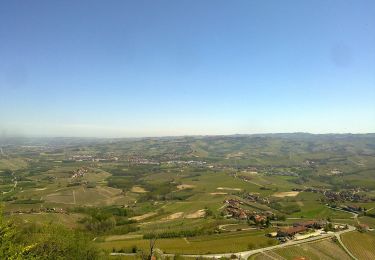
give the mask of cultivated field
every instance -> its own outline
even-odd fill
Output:
[[[295,246],[292,246],[281,249],[270,251],[265,252],[254,256],[249,259],[256,260],[270,260],[274,259],[281,260],[286,259],[291,260],[298,259],[321,260],[335,259],[338,260],[351,260],[350,256],[335,242],[330,239],[325,239],[325,240],[317,242],[308,243]]]
[[[277,242],[264,236],[262,231],[255,231],[253,232],[243,232],[206,236],[200,236],[192,238],[186,238],[164,239],[157,240],[157,247],[162,248],[164,253],[194,254],[222,253],[229,252],[235,252],[258,248],[273,245]],[[103,242],[97,243],[100,247],[111,250],[114,248],[118,250],[124,249],[124,251],[130,251],[133,246],[146,249],[149,245],[149,240],[144,240],[127,238],[127,239],[120,241],[121,240]]]
[[[352,233],[345,234],[342,236],[342,240],[345,245],[352,253],[355,256],[359,259],[367,260],[368,259],[375,259],[375,236],[374,232],[363,233],[355,232],[350,232]]]

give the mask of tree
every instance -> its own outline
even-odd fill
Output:
[[[144,250],[140,250],[139,254],[142,259],[143,260],[151,260],[153,255],[154,255],[155,245],[158,237],[156,234],[149,239],[149,251],[147,254]]]
[[[25,246],[17,242],[17,232],[13,223],[4,219],[3,216],[2,208],[0,205],[0,259],[8,259],[12,260],[25,259],[30,250],[35,246],[33,245]]]
[[[271,224],[270,219],[268,216],[266,219],[266,224],[265,222],[266,227],[269,227]]]
[[[33,236],[33,240],[36,241],[36,245],[30,250],[30,254],[35,257],[39,259],[87,259],[99,259],[99,253],[92,243],[91,240],[85,233],[78,231],[69,230],[62,226],[56,225],[48,225],[42,227],[39,232],[31,234]]]
[[[42,226],[34,224],[25,225],[21,228],[13,223],[12,220],[5,220],[0,206],[0,259],[14,260],[35,259],[88,259],[93,260],[99,258],[99,253],[92,244],[91,239],[82,232],[69,230],[64,227],[57,225],[50,225]],[[29,241],[33,241],[32,245]]]

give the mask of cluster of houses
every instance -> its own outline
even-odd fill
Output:
[[[18,210],[10,212],[9,214],[28,214],[45,213],[55,213],[64,214],[68,214],[68,213],[65,209],[59,208],[46,208],[42,207],[40,208],[35,208],[37,209],[32,208],[30,209]]]
[[[82,177],[87,173],[89,169],[86,167],[82,167],[78,168],[79,169],[73,171],[71,178],[73,179],[77,178]]]
[[[128,162],[132,164],[139,165],[160,165],[160,162],[150,159],[145,158],[138,156],[133,156],[129,158],[128,157]]]
[[[344,201],[357,202],[370,202],[372,198],[370,198],[363,193],[360,192],[364,191],[359,188],[355,189],[351,189],[340,191],[335,191],[323,189],[321,189],[309,187],[310,188],[302,189],[292,189],[295,191],[301,191],[308,192],[319,193],[324,195],[326,200],[332,202]]]
[[[250,215],[250,211],[242,209],[242,208],[239,206],[245,204],[241,201],[236,199],[227,199],[223,202],[228,205],[226,206],[225,211],[229,214],[227,215],[233,218],[245,220],[249,217],[247,216]]]
[[[258,194],[260,193],[247,193],[243,195],[243,198],[246,199],[251,202],[257,202],[263,204],[268,204],[270,203],[268,198],[262,197]]]
[[[90,155],[75,155],[71,157],[68,159],[71,161],[94,161],[94,157]]]
[[[59,208],[40,208],[40,212],[53,213],[68,214],[68,213],[65,209]]]
[[[193,166],[202,167],[207,166],[207,162],[203,161],[198,161],[192,160],[188,161],[178,160],[171,160],[166,162],[164,162],[168,165],[184,165]]]
[[[228,214],[227,216],[237,219],[242,220],[246,220],[250,219],[254,221],[256,223],[265,223],[269,217],[273,216],[273,213],[269,211],[261,212],[252,211],[245,209],[244,210],[241,206],[246,204],[246,203],[240,200],[236,199],[227,199],[223,202],[227,205],[225,209],[225,210]]]
[[[351,189],[349,190],[345,190],[337,192],[332,191],[328,190],[323,191],[323,193],[327,200],[330,201],[334,202],[341,201],[362,202],[368,202],[371,200],[365,194],[361,194],[359,189]]]
[[[90,155],[74,155],[67,160],[71,161],[80,162],[84,161],[97,162],[105,162],[118,161],[119,159],[118,157],[111,155],[104,156],[102,157],[98,157]]]
[[[344,210],[355,213],[359,213],[366,210],[367,209],[360,207],[362,206],[350,205],[343,205],[342,204],[341,209]]]
[[[128,162],[132,164],[139,165],[159,165],[162,163],[164,163],[171,166],[186,166],[205,167],[213,167],[213,166],[206,164],[208,163],[204,161],[188,160],[190,161],[178,160],[158,161],[152,159],[148,159],[140,156],[131,156],[133,157],[129,157]]]

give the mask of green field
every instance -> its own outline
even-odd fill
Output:
[[[157,240],[157,247],[161,249],[165,253],[194,254],[204,254],[215,253],[236,252],[262,247],[269,246],[276,244],[276,241],[265,237],[263,232],[259,231],[254,231],[250,232],[241,232],[207,236],[202,236],[191,238],[161,239]],[[98,243],[98,246],[110,250],[114,249],[119,250],[123,249],[126,251],[130,251],[133,246],[146,249],[149,245],[149,240],[130,239],[126,239],[128,240],[118,241],[102,242]]]

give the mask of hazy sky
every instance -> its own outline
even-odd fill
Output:
[[[206,0],[92,1],[49,1],[12,1],[0,1],[0,135],[97,136],[119,137],[200,134],[223,134],[306,131],[316,133],[339,132],[375,132],[375,1],[345,0],[282,0],[210,1]]]

